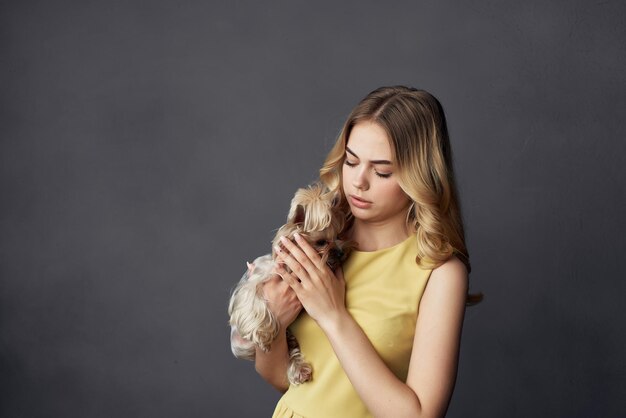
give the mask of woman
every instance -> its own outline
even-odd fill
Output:
[[[350,114],[320,173],[321,181],[340,197],[340,202],[350,214],[343,236],[358,245],[341,268],[333,272],[320,259],[314,249],[301,239],[283,241],[283,248],[276,248],[279,259],[292,273],[279,266],[276,276],[265,285],[264,294],[285,332],[287,325],[297,338],[305,358],[313,367],[313,381],[289,387],[286,377],[288,358],[284,331],[268,353],[256,350],[256,369],[261,376],[284,394],[274,412],[274,417],[437,417],[445,415],[456,379],[460,337],[468,291],[468,275],[470,268],[452,168],[452,158],[444,114],[440,103],[428,92],[399,86],[380,88],[367,95]]]

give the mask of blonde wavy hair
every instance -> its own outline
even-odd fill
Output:
[[[427,268],[435,268],[442,264],[454,254],[464,263],[469,274],[471,267],[468,251],[465,244],[464,230],[454,176],[451,149],[444,112],[438,100],[428,92],[403,86],[379,87],[361,100],[348,117],[320,172],[320,179],[329,189],[340,197],[339,205],[349,214],[349,208],[342,186],[342,170],[346,154],[346,146],[353,127],[360,122],[375,122],[385,130],[390,140],[400,186],[413,202],[407,216],[407,226],[417,234],[417,263]],[[468,295],[468,304],[478,303],[482,298],[482,294]],[[352,226],[350,220],[343,231]]]

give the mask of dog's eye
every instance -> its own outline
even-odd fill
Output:
[[[326,245],[326,240],[319,239],[321,240],[316,241],[316,245],[321,246]]]

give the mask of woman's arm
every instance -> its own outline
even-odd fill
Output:
[[[458,352],[467,291],[467,273],[461,261],[454,257],[432,272],[420,304],[408,376],[406,383],[399,380],[384,363],[365,334],[345,308],[345,283],[341,274],[336,278],[321,261],[315,250],[299,239],[300,249],[290,242],[283,243],[288,251],[280,251],[281,257],[298,278],[281,271],[282,276],[292,286],[309,315],[315,319],[326,334],[343,368],[355,389],[372,414],[378,417],[401,417],[405,416],[438,417],[445,414],[456,378]]]
[[[287,378],[288,360],[289,362],[286,338],[286,331],[281,330],[277,339],[272,343],[270,351],[264,352],[257,347],[255,358],[255,368],[261,377],[282,393],[286,392],[289,386],[289,382]]]
[[[286,329],[295,319],[303,307],[298,300],[293,290],[276,274],[263,284],[263,292],[269,307],[272,312],[277,318],[280,324],[280,330],[277,339],[272,342],[269,352],[264,352],[257,347],[255,358],[255,369],[264,379],[279,391],[283,393],[289,388],[289,382],[287,378],[287,371],[289,363],[289,358],[286,337]]]

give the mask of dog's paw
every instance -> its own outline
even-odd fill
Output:
[[[312,380],[312,367],[307,363],[303,363],[298,367],[294,369],[292,375],[288,376],[290,383],[296,386],[309,381]]]

